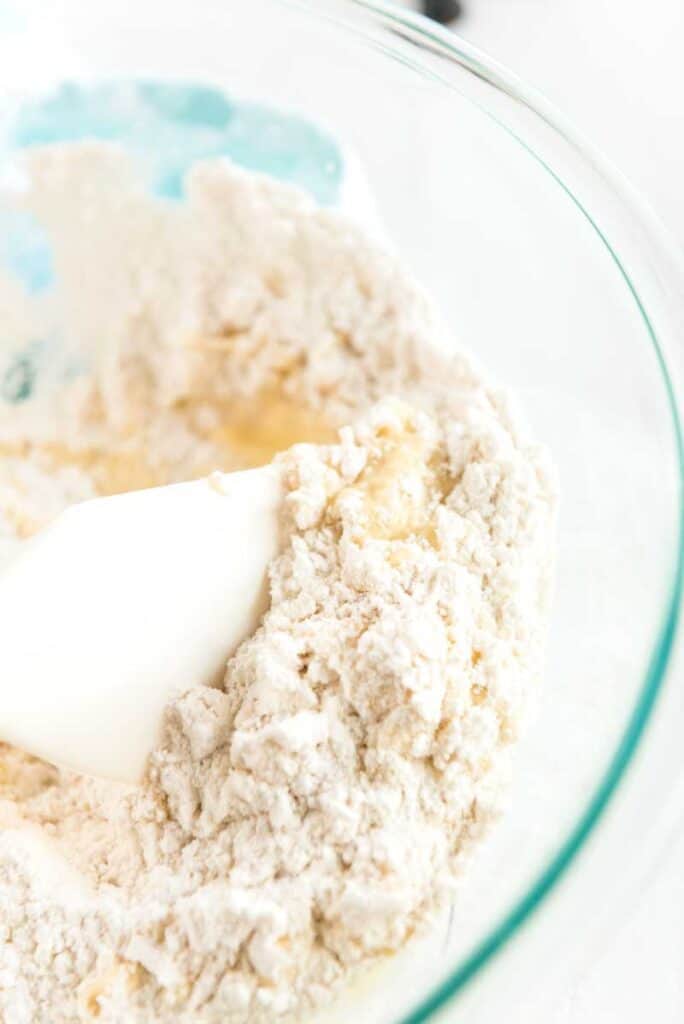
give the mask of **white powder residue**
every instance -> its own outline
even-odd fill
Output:
[[[134,789],[58,771],[5,747],[0,764],[0,1016],[10,1024],[253,1024],[302,1014],[329,1000],[339,986],[422,931],[453,892],[469,857],[500,812],[514,743],[534,699],[541,672],[553,547],[554,489],[544,456],[513,419],[504,398],[482,381],[462,356],[448,358],[434,349],[435,320],[423,295],[391,258],[340,217],[317,209],[298,192],[215,161],[195,168],[184,205],[146,197],[117,149],[91,145],[39,150],[30,158],[28,203],[53,235],[65,337],[74,351],[91,354],[94,370],[64,388],[58,406],[36,401],[0,419],[0,535],[8,548],[71,502],[146,472],[155,481],[204,471],[206,464],[257,457],[295,440],[333,438],[329,444],[298,444],[279,456],[286,480],[285,547],[270,569],[271,603],[259,629],[230,659],[221,689],[193,689],[167,708],[163,740],[152,755],[145,784]],[[244,401],[252,404],[252,426],[236,415]]]

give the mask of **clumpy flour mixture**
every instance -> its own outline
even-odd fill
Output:
[[[0,280],[0,314],[18,346],[49,337],[55,369],[38,373],[32,398],[0,406],[0,555],[6,559],[29,536],[75,500],[279,460],[285,477],[282,553],[270,567],[270,607],[256,633],[231,657],[220,687],[191,690],[168,706],[161,737],[140,787],[80,777],[0,746],[0,1019],[7,1024],[60,1024],[95,1021],[122,1024],[241,1024],[307,1015],[359,971],[400,948],[448,901],[468,859],[500,810],[512,750],[540,679],[553,543],[554,491],[543,454],[526,436],[501,393],[490,388],[462,355],[442,355],[440,328],[424,296],[393,259],[336,213],[322,211],[296,190],[216,161],[193,168],[182,204],[151,198],[121,150],[101,143],[38,148],[25,160],[26,188],[20,199],[51,237],[58,288],[30,300],[10,278]]]

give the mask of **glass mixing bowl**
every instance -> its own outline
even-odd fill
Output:
[[[651,830],[679,773],[679,742],[684,710],[674,679],[662,686],[673,644],[682,584],[682,445],[673,378],[663,353],[681,343],[684,320],[684,275],[665,234],[636,197],[540,98],[493,62],[425,20],[367,0],[272,0],[180,2],[140,0],[123,16],[118,1],[27,3],[16,9],[0,2],[0,61],[6,102],[53,89],[61,81],[126,78],[204,82],[262,103],[275,103],[325,127],[357,154],[388,241],[439,303],[456,342],[473,351],[499,381],[515,389],[539,437],[550,445],[559,468],[562,492],[557,584],[543,708],[519,752],[510,809],[445,922],[348,994],[330,1016],[315,1020],[416,1024],[443,1012],[490,1023],[501,1006],[519,1011],[541,987],[540,977],[570,963],[578,946],[586,952],[604,906],[624,891],[637,836]],[[620,839],[598,843],[611,832],[602,812],[623,781],[654,707],[659,708],[658,763],[628,810]],[[592,835],[594,853],[577,857]]]

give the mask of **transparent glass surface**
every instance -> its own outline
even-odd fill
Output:
[[[425,1021],[496,955],[503,957],[518,942],[520,925],[556,885],[591,832],[601,830],[602,812],[630,762],[664,681],[681,595],[681,442],[674,385],[663,353],[682,345],[684,278],[665,235],[626,185],[535,95],[488,59],[423,20],[361,0],[250,0],[244,4],[211,0],[196,5],[140,0],[123,21],[118,4],[63,2],[0,23],[5,105],[10,107],[63,81],[124,78],[180,80],[216,84],[235,96],[279,106],[315,122],[357,156],[386,238],[439,304],[456,343],[471,350],[497,380],[515,390],[539,437],[551,447],[559,470],[562,492],[556,595],[543,706],[520,750],[510,809],[454,906],[434,931],[350,991],[326,1019],[391,1024]]]

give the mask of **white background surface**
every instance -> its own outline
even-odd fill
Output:
[[[511,68],[546,95],[637,186],[684,248],[684,0],[464,0],[465,13],[456,26],[459,34]],[[649,883],[634,903],[624,907],[623,921],[590,968],[567,989],[553,993],[554,1012],[542,1020],[526,1019],[526,1024],[681,1024],[684,1020],[684,805],[665,854],[657,861]],[[648,808],[644,806],[644,828],[648,828]],[[512,1007],[511,1024],[518,1024]]]

